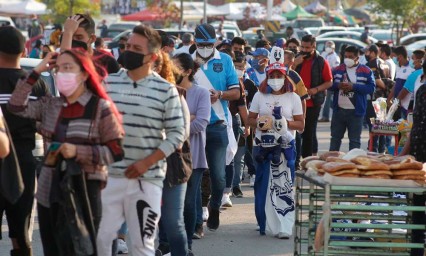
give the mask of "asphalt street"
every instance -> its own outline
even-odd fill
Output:
[[[194,240],[193,251],[197,256],[276,256],[289,256],[293,255],[293,238],[286,240],[265,236],[260,236],[256,230],[256,222],[254,212],[254,202],[253,189],[248,186],[248,177],[246,177],[243,184],[242,189],[244,194],[244,198],[231,198],[233,203],[233,207],[222,211],[220,218],[221,223],[219,228],[216,232],[212,232],[205,230],[205,237],[200,240]],[[317,134],[320,154],[328,150],[330,139],[330,123],[319,123]],[[2,223],[2,232],[3,240],[0,241],[0,256],[4,256],[9,255],[11,245],[8,237],[6,220],[3,216]],[[42,249],[39,233],[37,216],[36,215],[34,226],[33,242],[34,256],[43,256]],[[362,135],[362,148],[366,150],[368,137],[368,130],[364,129]],[[341,151],[348,152],[348,141],[346,138],[342,143]]]

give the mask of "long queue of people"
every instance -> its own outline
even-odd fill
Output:
[[[20,68],[19,60],[24,51],[24,38],[18,30],[10,26],[0,27],[0,89],[5,125],[0,124],[0,156],[13,155],[19,160],[19,168],[15,168],[16,180],[0,180],[0,212],[6,211],[12,245],[11,255],[32,255],[30,231],[31,213],[36,199],[44,255],[109,255],[127,251],[125,238],[132,255],[192,255],[193,239],[203,238],[204,219],[208,230],[215,231],[220,227],[220,208],[232,206],[230,196],[243,197],[240,185],[243,174],[243,158],[253,182],[255,198],[255,212],[260,234],[286,239],[292,235],[295,217],[293,182],[300,159],[316,154],[318,150],[316,127],[323,106],[323,120],[327,119],[328,108],[333,107],[330,150],[338,150],[347,128],[351,148],[361,148],[360,135],[371,104],[380,88],[389,99],[410,97],[424,80],[423,76],[412,78],[416,86],[404,85],[410,64],[402,46],[390,53],[386,45],[371,45],[364,54],[366,65],[361,63],[360,50],[352,46],[342,49],[340,58],[335,52],[333,42],[328,42],[324,54],[317,53],[315,36],[307,35],[299,41],[293,38],[280,39],[273,48],[266,39],[259,40],[255,50],[245,54],[246,41],[240,37],[218,43],[215,29],[209,23],[196,26],[194,35],[184,35],[181,48],[171,54],[170,41],[166,34],[141,25],[135,27],[129,38],[121,38],[118,49],[113,50],[115,59],[90,45],[96,41],[94,22],[89,15],[76,14],[66,19],[58,52],[49,52],[29,75]],[[31,151],[34,147],[35,131],[43,136],[46,152],[43,161],[36,167]],[[54,72],[55,85],[62,96],[53,97],[40,77],[43,72]],[[424,146],[411,142],[417,153],[407,150],[424,162]],[[399,68],[384,68],[392,53],[397,57]],[[412,54],[414,67],[420,68],[424,52]],[[385,89],[394,83],[390,69],[396,72],[393,89]],[[414,240],[423,239],[421,233],[412,235]],[[400,115],[407,116],[406,110],[403,104]],[[412,219],[424,222],[424,215]],[[420,99],[417,108],[423,107],[424,99]],[[11,148],[7,140],[7,133],[11,135]],[[381,62],[379,56],[387,57]]]

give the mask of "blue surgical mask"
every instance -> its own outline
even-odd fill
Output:
[[[410,67],[414,69],[415,69],[414,61],[411,59],[410,58],[409,65]]]
[[[253,68],[257,70],[259,67],[259,60],[257,59],[252,59],[251,62],[251,64],[250,64]]]
[[[399,63],[397,59],[397,57],[393,57],[392,59],[395,64],[398,65],[399,65]]]

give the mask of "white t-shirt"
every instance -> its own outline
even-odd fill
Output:
[[[262,73],[259,73],[255,68],[254,70],[259,83],[259,86],[266,78],[266,72]]]
[[[395,79],[396,69],[396,65],[392,59],[389,59],[385,60],[385,61],[389,68],[390,75],[390,79],[393,80]]]
[[[355,109],[355,107],[350,99],[354,97],[354,91],[346,92],[342,91],[344,90],[339,90],[338,105],[340,108],[347,109]],[[348,77],[348,82],[355,84],[357,80],[356,74],[356,70],[358,66],[354,66],[356,67],[349,68],[347,67],[346,69]]]
[[[293,116],[296,115],[303,115],[302,106],[300,96],[293,92],[289,92],[281,95],[265,94],[258,91],[253,98],[250,108],[250,112],[258,113],[260,117],[266,115],[272,116],[273,110],[275,106],[281,106],[281,113],[282,117],[289,121],[294,121]],[[290,134],[292,138],[295,138],[295,131],[288,129],[288,133]],[[256,137],[260,137],[261,131],[258,129],[256,129]]]
[[[177,56],[176,55],[181,53],[185,53],[189,54],[189,49],[191,45],[183,45],[183,46],[175,50],[174,49],[173,56]]]
[[[338,66],[339,66],[340,62],[340,58],[337,53],[333,51],[332,53],[323,52],[321,55],[324,59],[328,61],[329,64],[332,69]]]

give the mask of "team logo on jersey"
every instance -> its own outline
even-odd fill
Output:
[[[213,71],[219,73],[223,71],[223,64],[221,63],[213,63]]]

